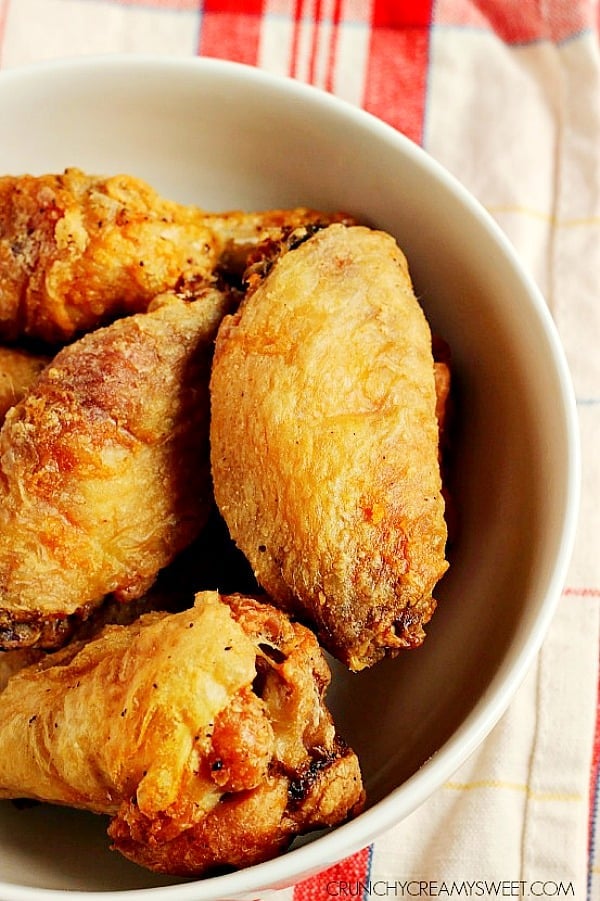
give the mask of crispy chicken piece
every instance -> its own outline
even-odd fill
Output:
[[[406,260],[391,236],[371,229],[333,224],[279,257],[233,315],[226,317],[219,330],[211,379],[211,452],[215,497],[232,537],[251,563],[258,581],[276,603],[299,614],[315,625],[323,645],[355,671],[403,648],[418,646],[436,605],[431,592],[447,568],[445,557],[446,530],[438,454],[435,380],[430,328],[412,290]]]
[[[109,594],[126,602],[142,595],[162,568],[198,535],[208,516],[212,502],[208,441],[208,385],[214,337],[230,300],[223,294],[211,290],[191,303],[169,294],[158,298],[147,313],[132,315],[88,334],[59,352],[23,400],[9,411],[0,434],[0,648],[35,645],[54,648],[64,642],[78,617],[85,617]]]
[[[50,361],[50,357],[11,347],[0,347],[0,424],[2,423],[8,410],[18,402],[37,378],[41,371]]]
[[[302,225],[316,227],[336,220],[349,221],[342,213],[329,214],[301,207],[285,210],[210,212],[164,199],[145,181],[123,174],[107,177],[87,174],[76,168],[67,168],[63,174],[0,176],[0,340],[13,340],[24,334],[52,343],[62,343],[122,315],[144,311],[154,296],[168,290],[184,290],[186,286],[209,281],[219,272],[237,276],[243,270],[254,247],[267,238],[278,239],[284,232]]]
[[[147,183],[124,174],[106,178],[69,168],[62,174],[7,176],[0,178],[0,339],[14,339],[21,335],[35,336],[49,342],[62,342],[121,315],[145,310],[155,295],[212,277],[220,245],[197,210],[161,198]]]
[[[365,800],[357,757],[339,738],[323,699],[331,675],[313,634],[271,606],[241,595],[221,599],[215,591],[198,594],[193,608],[179,613],[148,613],[129,626],[108,626],[94,641],[70,645],[12,676],[0,698],[0,798],[25,797],[83,808],[110,816],[109,834],[116,849],[139,864],[162,873],[198,876],[222,866],[242,867],[275,856],[299,833],[341,822],[358,811]]]

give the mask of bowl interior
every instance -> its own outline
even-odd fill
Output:
[[[4,73],[0,80],[0,173],[51,172],[73,165],[95,173],[127,172],[146,179],[165,196],[214,210],[302,205],[344,210],[394,234],[408,258],[416,288],[433,328],[451,344],[457,412],[451,487],[459,516],[449,572],[438,589],[439,607],[422,648],[354,676],[335,663],[330,700],[343,734],[359,753],[371,807],[347,832],[349,841],[327,846],[328,836],[287,856],[303,855],[289,878],[365,845],[376,832],[407,813],[457,767],[498,718],[543,636],[568,558],[575,478],[574,429],[565,367],[542,302],[522,276],[507,245],[473,202],[417,148],[369,117],[310,89],[217,61],[157,62],[130,59],[89,61]],[[139,870],[108,850],[103,820],[78,812],[42,807],[19,810],[5,802],[0,807],[0,882],[8,899],[14,885],[96,892],[176,883]],[[235,889],[276,883],[284,872],[275,862],[232,884]],[[195,887],[195,898],[221,897],[214,879]],[[185,883],[172,893],[183,898]]]

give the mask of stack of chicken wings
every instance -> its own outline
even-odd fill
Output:
[[[266,860],[286,849],[297,834],[343,822],[363,809],[365,796],[358,758],[338,732],[325,700],[331,677],[326,650],[355,672],[421,643],[435,606],[434,590],[447,568],[445,511],[441,467],[449,373],[448,359],[435,359],[430,328],[412,289],[406,259],[391,235],[358,224],[349,216],[304,208],[220,213],[168,201],[139,179],[124,175],[101,178],[70,168],[62,174],[0,177],[0,796],[71,805],[108,816],[111,846],[142,866],[164,873],[196,876]],[[252,575],[254,590],[242,579],[225,591],[195,553],[215,516]]]

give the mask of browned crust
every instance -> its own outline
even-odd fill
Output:
[[[326,648],[355,671],[420,643],[437,604],[431,592],[448,567],[444,551],[447,535],[441,486],[436,388],[430,329],[413,290],[406,260],[391,235],[365,228],[333,224],[310,235],[300,234],[293,250],[261,259],[256,282],[237,311],[224,319],[218,334],[211,378],[211,452],[215,498],[235,542],[247,556],[258,582],[276,602],[312,624]]]
[[[284,849],[300,833],[341,823],[361,810],[365,798],[357,756],[339,737],[324,698],[332,675],[314,634],[272,606],[249,596],[220,597],[215,591],[197,595],[194,607],[174,614],[149,613],[127,625],[108,625],[89,641],[72,642],[57,652],[38,656],[10,676],[0,696],[0,798],[24,797],[92,810],[111,817],[109,833],[115,848],[133,861],[159,872],[198,876],[222,866],[242,867],[270,857]]]
[[[83,608],[73,614],[66,617],[39,619],[34,613],[28,618],[19,618],[12,616],[6,611],[0,611],[0,648],[5,651],[28,647],[36,647],[40,649],[55,648],[63,644],[71,638],[78,626],[87,617],[87,609]]]
[[[334,826],[360,813],[366,800],[357,756],[336,732],[331,717],[323,702],[330,679],[330,671],[312,633],[265,602],[240,594],[224,598],[236,620],[257,646],[256,673],[251,696],[237,697],[217,718],[207,759],[213,780],[225,790],[217,805],[191,827],[174,833],[166,820],[151,821],[141,814],[135,800],[123,804],[108,828],[115,848],[134,861],[157,872],[181,875],[205,875],[227,868],[237,868],[268,860],[288,847],[295,836],[314,829]],[[275,753],[271,741],[275,732]]]
[[[197,536],[207,519],[212,502],[208,444],[208,384],[214,334],[230,300],[219,292],[212,292],[192,302],[166,294],[149,312],[128,317],[88,334],[62,350],[46,368],[26,397],[10,410],[0,433],[0,639],[9,648],[34,642],[46,647],[65,639],[88,605],[98,606],[109,593],[126,602],[142,595],[167,564]]]
[[[61,174],[6,176],[0,178],[0,339],[14,340],[25,334],[51,343],[62,342],[124,314],[143,311],[156,294],[176,288],[182,280],[209,279],[213,273],[220,247],[198,211],[161,198],[147,183],[127,175],[104,177],[87,174],[71,167]]]

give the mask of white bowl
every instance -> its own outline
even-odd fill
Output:
[[[439,605],[422,648],[352,677],[336,665],[330,700],[340,729],[361,759],[370,804],[355,821],[298,846],[278,859],[236,873],[194,882],[155,877],[108,850],[104,820],[84,813],[42,806],[20,812],[7,802],[0,805],[0,896],[4,901],[42,899],[71,889],[71,900],[157,897],[151,887],[164,886],[159,896],[167,901],[254,897],[261,891],[290,884],[356,851],[411,812],[448,778],[484,738],[509,703],[541,643],[562,587],[573,541],[579,485],[577,430],[571,385],[562,350],[543,298],[522,270],[509,243],[482,208],[439,165],[397,132],[365,113],[312,88],[247,67],[210,59],[179,60],[105,57],[47,64],[0,73],[0,173],[45,173],[76,166],[93,173],[127,172],[146,179],[164,195],[215,210],[303,205],[348,212],[394,234],[407,256],[417,291],[433,327],[452,347],[458,414],[453,490],[461,518],[450,570],[438,589]]]

